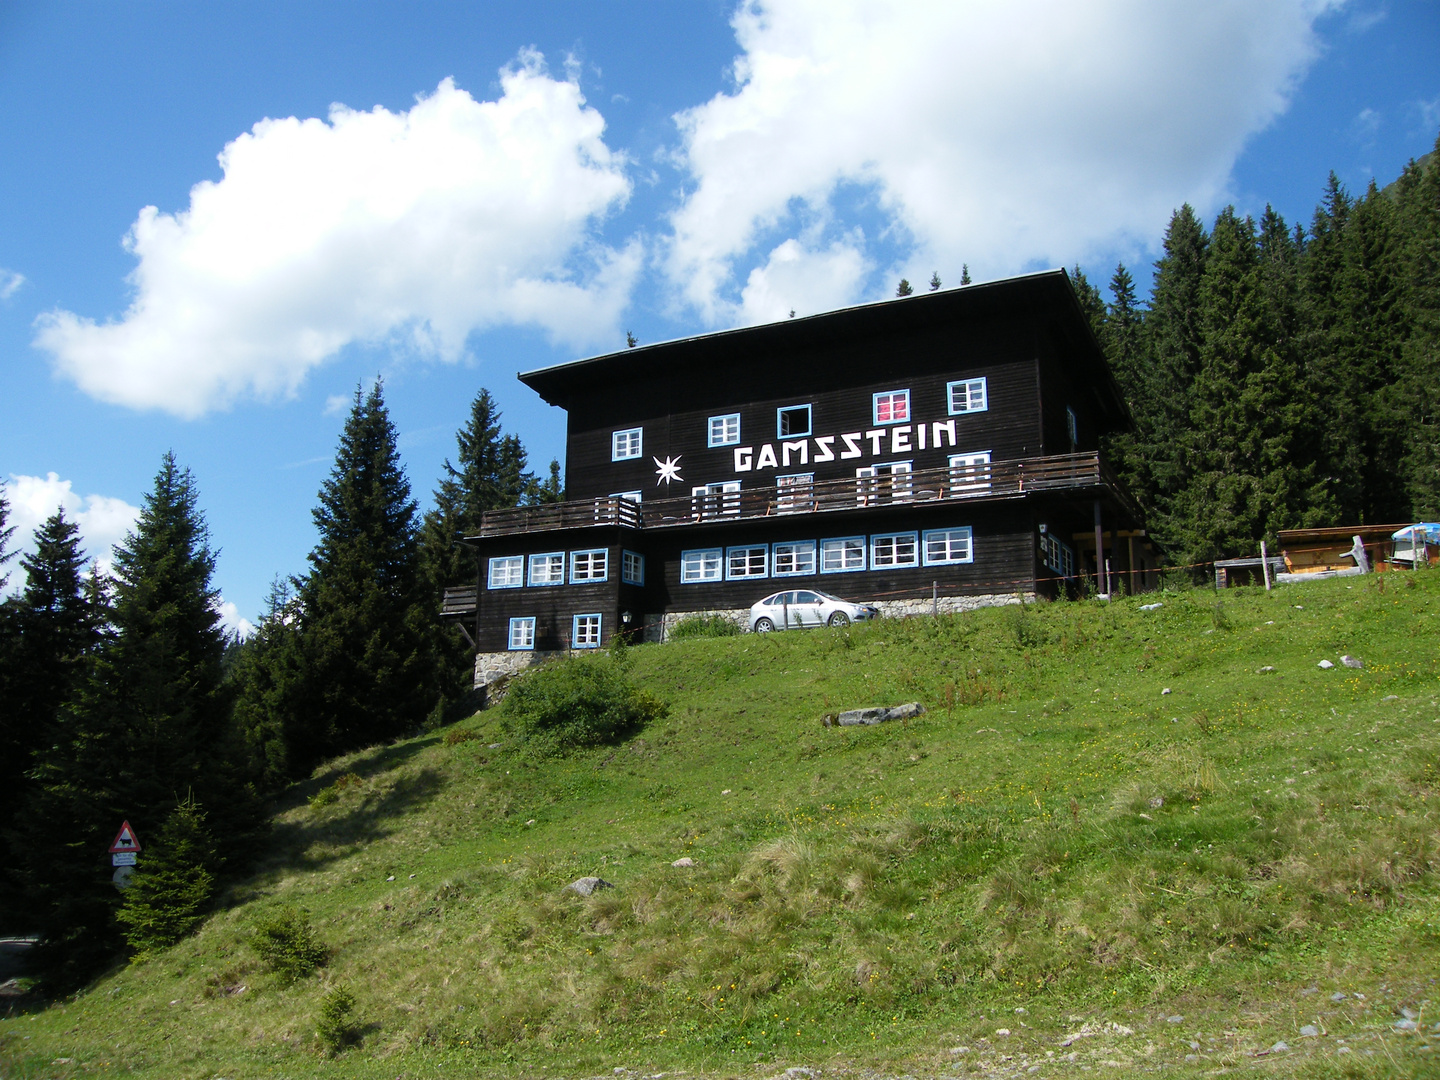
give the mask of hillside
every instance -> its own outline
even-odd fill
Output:
[[[500,730],[495,710],[440,732],[334,761],[287,795],[257,868],[194,938],[155,958],[110,974],[74,1000],[0,1022],[0,1076],[446,1077],[531,1071],[555,1076],[671,1072],[771,1076],[800,1065],[825,1073],[1069,1075],[1106,1065],[1198,1077],[1231,1065],[1279,1076],[1422,1075],[1440,1049],[1434,974],[1440,970],[1440,831],[1437,816],[1440,573],[1420,572],[1261,590],[1170,592],[1112,603],[1054,603],[831,630],[637,646],[621,660],[644,686],[670,702],[670,715],[627,743],[561,760],[536,760]],[[321,970],[288,986],[263,966],[253,946],[255,927],[289,904],[302,909],[331,954]],[[323,995],[342,984],[354,994],[360,1044],[327,1061],[314,1034]],[[822,727],[825,712],[912,700],[930,710],[920,719],[865,729]],[[592,873],[615,885],[584,900],[560,889]]]

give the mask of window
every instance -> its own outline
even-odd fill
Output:
[[[950,478],[950,492],[953,497],[973,493],[987,491],[991,488],[991,453],[987,451],[960,455],[949,456]]]
[[[708,447],[714,447],[737,445],[740,441],[740,413],[710,417],[708,423]]]
[[[864,537],[853,537],[825,540],[821,541],[821,573],[833,573],[863,571],[866,565],[866,542]]]
[[[529,585],[534,586],[563,584],[565,579],[564,571],[565,557],[563,552],[530,555],[529,563]]]
[[[517,588],[523,586],[524,556],[490,558],[488,582],[490,589]]]
[[[589,550],[572,552],[570,556],[571,567],[570,578],[571,584],[590,581],[603,581],[607,580],[608,564],[608,549]]]
[[[777,438],[794,438],[800,436],[808,436],[811,432],[811,406],[807,404],[777,409]]]
[[[948,382],[949,414],[954,415],[988,410],[986,378]]]
[[[906,461],[857,468],[857,504],[863,506],[887,502],[908,501],[913,494],[912,471],[912,462]]]
[[[871,569],[918,566],[917,535],[913,532],[905,533],[876,535],[871,538]]]
[[[639,458],[642,454],[642,428],[633,428],[614,432],[612,436],[612,461],[619,461]]]
[[[923,535],[924,547],[924,565],[929,566],[973,562],[972,531],[970,526],[950,529],[926,531]]]
[[[898,390],[873,394],[873,418],[876,425],[906,422],[910,419],[910,390]]]
[[[775,543],[772,548],[772,574],[777,577],[786,576],[811,575],[815,573],[816,563],[816,545],[814,541]]]
[[[776,511],[780,513],[807,511],[814,508],[813,487],[814,473],[776,477],[777,498],[776,503]]]
[[[642,502],[642,492],[637,489],[632,491],[617,492],[611,494],[609,498],[623,499],[638,504]]]
[[[572,631],[572,648],[579,649],[591,649],[599,647],[601,635],[601,614],[581,614],[574,616]]]
[[[533,650],[535,643],[535,633],[536,621],[535,617],[522,617],[509,619],[508,649],[513,650]]]
[[[697,520],[722,515],[731,515],[738,514],[740,510],[740,481],[726,481],[692,487],[692,512]]]
[[[732,547],[727,550],[726,576],[727,580],[762,578],[768,576],[768,545],[761,544],[748,546]]]
[[[1073,549],[1052,534],[1041,535],[1041,544],[1042,558],[1046,566],[1064,577],[1075,577],[1075,566]]]
[[[1066,411],[1067,417],[1067,431],[1071,446],[1073,451],[1078,445],[1078,424],[1076,414],[1072,407],[1067,407]]]
[[[680,579],[682,583],[697,583],[719,581],[722,575],[722,550],[717,548],[683,551],[681,557],[681,574]]]
[[[622,581],[627,584],[644,586],[644,557],[637,553],[622,549]]]

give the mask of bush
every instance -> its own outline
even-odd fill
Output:
[[[568,658],[546,664],[514,679],[500,708],[501,729],[522,736],[538,749],[558,752],[620,740],[666,713],[667,706],[656,697],[638,688],[610,656]]]
[[[326,961],[328,950],[318,940],[305,912],[286,906],[267,919],[257,924],[252,945],[268,969],[289,983],[309,975]]]
[[[308,800],[311,807],[317,809],[322,808],[336,801],[343,790],[349,787],[363,785],[363,779],[352,771],[344,774],[339,777],[330,785],[320,790]]]
[[[680,619],[670,631],[668,635],[670,640],[681,640],[693,638],[712,638],[738,636],[742,633],[740,626],[731,618],[720,614],[694,614]]]
[[[214,892],[214,877],[210,869],[216,861],[214,844],[204,824],[205,814],[191,797],[177,806],[160,829],[152,850],[139,861],[131,885],[125,892],[117,918],[123,927],[126,940],[141,958],[148,952],[173,946],[198,926]]]
[[[343,986],[335,986],[323,996],[317,1028],[317,1035],[326,1052],[332,1056],[338,1055],[344,1048],[357,1040],[358,1032],[352,1018],[355,1006],[354,995]]]

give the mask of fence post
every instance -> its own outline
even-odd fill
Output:
[[[1271,591],[1271,587],[1270,568],[1269,568],[1266,542],[1263,538],[1260,545],[1262,561],[1262,569],[1266,591]]]
[[[932,616],[938,618],[938,579],[932,582]]]

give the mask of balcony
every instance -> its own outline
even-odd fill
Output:
[[[778,516],[855,511],[883,506],[945,501],[1010,499],[1037,493],[1102,489],[1138,521],[1140,513],[1095,452],[969,464],[921,471],[893,471],[856,477],[651,500],[643,504],[612,497],[486,511],[477,537],[493,537],[600,525],[649,530]]]

